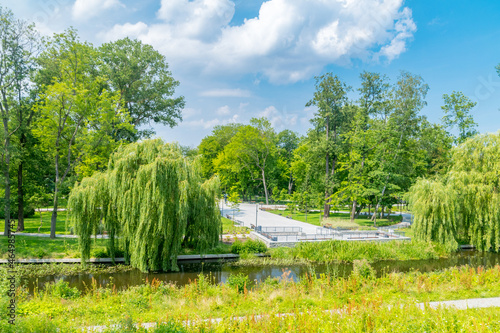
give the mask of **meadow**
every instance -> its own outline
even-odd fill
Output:
[[[251,286],[246,276],[232,275],[224,285],[211,284],[210,277],[201,276],[190,284],[180,287],[155,280],[121,291],[111,286],[104,289],[93,283],[83,292],[69,287],[66,282],[60,281],[30,295],[22,288],[18,288],[17,320],[15,329],[8,325],[5,317],[1,318],[0,331],[5,332],[75,332],[92,325],[106,325],[109,332],[138,332],[133,323],[165,323],[155,328],[150,328],[149,332],[332,332],[389,332],[397,329],[403,332],[494,332],[500,330],[500,308],[463,310],[420,308],[415,304],[433,301],[498,296],[500,292],[500,265],[489,269],[464,267],[429,273],[412,272],[408,273],[392,273],[376,278],[372,268],[366,261],[355,261],[353,274],[346,278],[337,277],[334,273],[317,275],[312,272],[296,283],[291,280],[285,268],[281,278],[268,279]],[[3,292],[0,306],[5,307],[8,300]],[[212,318],[222,318],[216,322]]]

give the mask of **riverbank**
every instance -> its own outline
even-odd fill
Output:
[[[309,275],[297,282],[293,282],[285,269],[280,278],[271,278],[249,287],[248,278],[242,275],[234,275],[223,285],[213,284],[210,278],[201,275],[193,282],[182,287],[153,280],[120,292],[113,284],[101,289],[96,283],[89,285],[85,294],[60,281],[30,297],[21,287],[18,293],[16,332],[33,331],[44,328],[44,332],[61,332],[76,331],[80,328],[97,325],[122,325],[114,331],[126,332],[132,323],[157,322],[169,322],[189,331],[220,332],[239,331],[296,331],[313,332],[330,327],[327,331],[366,331],[389,332],[388,328],[399,328],[405,331],[469,331],[490,332],[500,328],[499,309],[482,309],[461,311],[452,309],[420,309],[416,304],[437,301],[476,298],[498,297],[500,293],[500,265],[489,269],[464,267],[429,273],[412,272],[408,273],[389,273],[379,278],[375,277],[371,268],[366,262],[356,262],[353,274],[346,278],[339,277],[334,274]],[[270,316],[268,321],[256,321],[251,318],[258,315]],[[273,315],[282,313],[293,313],[295,318],[281,317]],[[222,318],[220,322],[214,323],[205,320],[212,318]],[[2,332],[10,332],[8,326],[2,325]],[[248,319],[234,321],[234,317],[244,317]],[[181,324],[186,321],[190,322],[188,326]],[[2,298],[3,303],[9,300]]]

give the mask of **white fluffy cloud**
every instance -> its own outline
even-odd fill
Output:
[[[235,9],[234,2],[227,0],[163,0],[157,16],[161,23],[146,25],[142,22],[117,25],[102,36],[106,39],[115,39],[130,35],[153,45],[167,56],[171,64],[182,70],[212,74],[237,74],[260,73],[274,82],[294,82],[308,78],[320,72],[325,65],[333,63],[344,64],[355,58],[366,60],[379,59],[390,61],[396,58],[407,49],[407,44],[416,30],[410,9],[403,6],[403,0],[270,0],[263,3],[257,17],[245,20],[241,25],[230,25]]]
[[[86,20],[95,16],[99,15],[102,11],[110,9],[119,6],[123,6],[119,0],[76,0],[73,6],[72,11],[73,18],[80,20]]]
[[[293,127],[297,124],[298,116],[297,114],[291,114],[284,112],[279,111],[273,106],[269,106],[259,113],[258,117],[264,117],[268,119],[273,127],[274,128],[279,130],[280,129],[289,128]]]

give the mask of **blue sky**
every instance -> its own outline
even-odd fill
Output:
[[[478,103],[472,112],[480,132],[497,132],[500,128],[500,80],[494,67],[500,63],[500,1],[402,0],[271,0],[267,1],[229,0],[144,0],[140,2],[128,0],[26,0],[21,1],[0,1],[2,5],[13,10],[17,17],[35,22],[41,33],[50,35],[72,26],[77,28],[82,38],[96,45],[127,36],[149,43],[165,55],[174,77],[181,83],[176,92],[186,97],[184,121],[174,128],[156,126],[157,135],[167,141],[177,141],[183,145],[197,146],[202,138],[210,133],[214,125],[247,121],[252,117],[267,116],[278,131],[288,128],[305,135],[314,110],[304,106],[314,93],[314,76],[332,71],[354,88],[359,87],[359,74],[364,70],[386,74],[394,83],[402,69],[422,76],[430,88],[427,98],[428,105],[421,112],[433,122],[439,122],[442,116],[442,94],[460,90]]]

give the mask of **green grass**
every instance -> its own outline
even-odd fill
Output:
[[[500,265],[490,269],[464,267],[429,273],[412,272],[408,273],[391,273],[377,279],[371,272],[368,265],[367,270],[359,269],[347,278],[339,278],[334,273],[316,276],[313,270],[298,282],[292,282],[289,271],[284,270],[281,278],[270,278],[252,286],[228,284],[218,285],[211,282],[210,276],[199,275],[198,279],[182,287],[153,280],[120,292],[111,284],[105,288],[93,283],[82,293],[61,281],[31,296],[23,289],[18,289],[16,330],[10,329],[6,322],[5,312],[0,313],[0,328],[2,332],[56,332],[57,327],[62,332],[75,331],[90,325],[120,325],[113,332],[133,332],[125,328],[133,323],[162,322],[178,322],[178,330],[163,330],[158,332],[369,332],[436,332],[498,332],[500,328],[500,308],[486,309],[458,310],[454,309],[422,310],[416,307],[414,303],[469,298],[494,297],[500,295]],[[9,300],[6,296],[7,283],[0,284],[0,307],[6,308]],[[211,318],[224,318],[218,324],[203,320]],[[0,269],[0,279],[5,281],[6,269]],[[290,312],[293,316],[277,316]],[[186,321],[191,321],[189,326],[182,325]],[[234,317],[247,316],[241,320]],[[261,321],[256,315],[264,316]]]
[[[60,238],[52,239],[45,237],[37,237],[16,235],[15,252],[17,259],[48,259],[77,258],[81,257],[80,251],[78,245],[78,239],[74,238]],[[92,239],[91,257],[108,257],[106,249],[107,239]],[[205,254],[218,254],[231,253],[231,245],[222,243],[219,243],[216,247],[202,252]],[[8,258],[7,248],[8,238],[0,236],[0,258]],[[194,254],[203,254],[195,249],[183,248],[179,254],[181,255]]]
[[[74,238],[61,238],[51,239],[47,237],[38,237],[15,235],[15,250],[16,258],[20,259],[35,258],[35,259],[50,258],[60,259],[63,258],[80,258],[80,252],[78,246],[78,239]],[[106,240],[100,239],[96,239],[93,243],[91,257],[93,253],[105,251]],[[2,236],[0,239],[0,258],[7,258],[7,246],[8,238]]]
[[[292,218],[295,220],[308,223],[319,226],[323,223],[329,223],[335,227],[339,226],[344,227],[372,227],[373,223],[369,217],[364,216],[360,216],[352,222],[350,220],[350,213],[337,213],[331,212],[328,219],[323,219],[323,212],[316,211],[307,213],[307,221],[305,212],[294,211],[293,213],[288,209],[286,210],[267,210],[268,212]],[[377,226],[383,226],[392,225],[401,222],[403,216],[392,216],[389,218],[377,219]]]
[[[52,212],[42,212],[42,219],[43,223],[41,225],[40,213],[36,212],[33,217],[25,218],[24,223],[26,229],[22,232],[29,233],[43,233],[50,234],[50,228]],[[67,227],[66,224],[67,211],[58,211],[58,214],[56,224],[56,234],[70,234],[70,229],[69,220]],[[0,223],[0,232],[4,232],[4,223]],[[40,231],[37,230],[40,226]]]
[[[246,234],[250,233],[250,229],[246,227],[235,226],[233,221],[224,217],[221,217],[222,222],[223,226],[223,234]]]
[[[267,265],[277,265],[281,266],[296,263],[318,263],[341,262],[353,262],[357,260],[365,259],[369,262],[373,262],[385,260],[402,260],[400,261],[434,259],[448,257],[450,253],[444,246],[436,243],[431,243],[415,241],[369,242],[355,242],[337,241],[309,242],[302,242],[291,248],[284,247],[269,249],[270,257],[244,259],[237,262],[236,265],[252,266]]]

